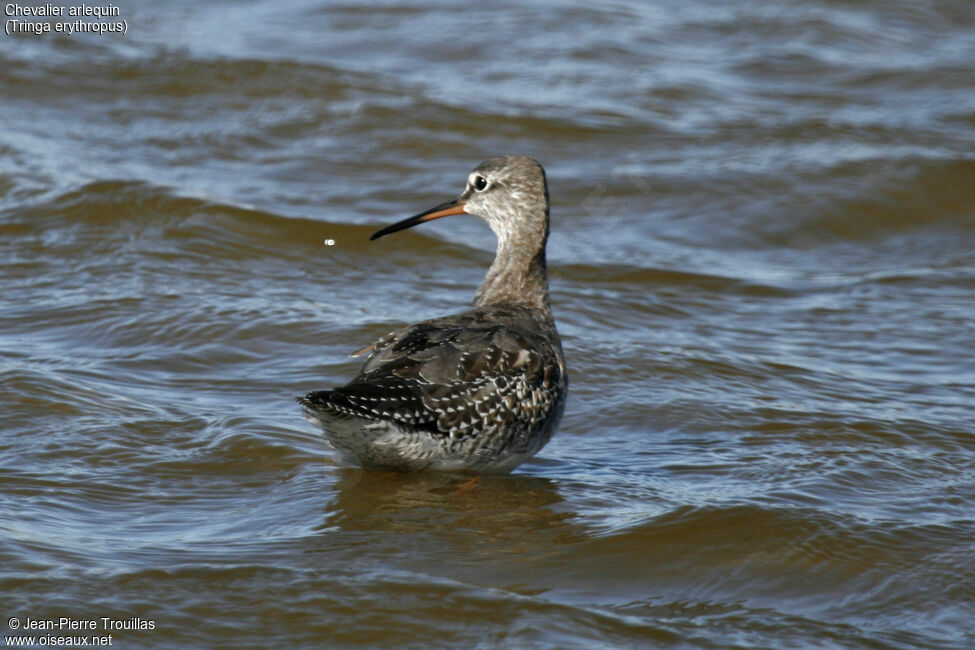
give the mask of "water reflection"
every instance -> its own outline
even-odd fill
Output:
[[[535,565],[549,556],[567,553],[588,535],[567,508],[556,483],[550,479],[518,475],[476,477],[429,473],[417,474],[340,469],[334,499],[328,508],[324,522],[316,529],[323,534],[322,541],[332,546],[345,542],[408,562],[412,571],[440,573],[446,568],[453,577],[462,575],[474,582],[494,584],[513,567]]]
[[[554,481],[550,479],[518,475],[512,476],[476,476],[429,473],[416,474],[343,468],[338,470],[338,479],[335,485],[336,497],[321,529],[336,527],[345,530],[371,530],[403,533],[449,526],[456,530],[478,531],[484,534],[503,534],[505,530],[549,531],[568,526],[569,514],[558,509],[563,500]]]

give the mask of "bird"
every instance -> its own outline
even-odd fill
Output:
[[[374,232],[371,241],[432,220],[469,213],[485,221],[497,237],[496,255],[469,310],[395,329],[352,355],[369,354],[359,374],[344,386],[296,397],[307,420],[320,427],[343,463],[366,468],[414,471],[507,473],[537,453],[555,433],[564,412],[568,383],[562,344],[551,312],[546,263],[546,245],[549,234],[549,199],[545,170],[534,158],[518,155],[489,158],[469,173],[464,190],[459,197]]]

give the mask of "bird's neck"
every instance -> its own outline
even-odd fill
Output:
[[[549,298],[544,241],[538,246],[529,247],[516,245],[500,237],[496,257],[475,296],[474,304],[479,307],[501,304],[513,304],[524,305],[550,314]]]

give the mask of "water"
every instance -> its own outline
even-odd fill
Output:
[[[975,646],[975,153],[975,6],[967,2],[655,2],[453,5],[426,0],[372,7],[293,0],[287,2],[131,3],[120,6],[128,35],[0,36],[0,410],[0,590],[5,618],[152,621],[152,629],[110,629],[116,647],[399,647],[966,648]],[[394,474],[339,468],[292,397],[343,382],[359,367],[347,355],[395,326],[464,309],[492,258],[494,238],[477,219],[452,218],[368,243],[371,231],[457,195],[469,170],[487,156],[528,152],[546,165],[554,207],[549,259],[553,301],[573,382],[562,428],[540,455],[505,478]]]

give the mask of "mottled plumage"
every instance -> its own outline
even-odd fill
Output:
[[[306,417],[323,428],[327,439],[346,461],[362,465],[409,469],[508,471],[539,451],[556,430],[564,408],[567,381],[561,345],[549,307],[544,248],[548,233],[548,205],[544,171],[535,161],[522,155],[490,159],[472,172],[461,198],[379,231],[373,238],[449,214],[472,213],[486,220],[498,236],[498,253],[469,311],[416,324],[389,333],[364,350],[371,354],[359,375],[347,385],[298,397]]]

